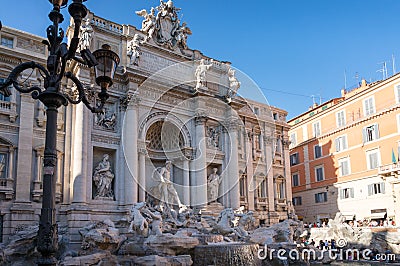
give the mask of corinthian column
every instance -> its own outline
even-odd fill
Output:
[[[195,131],[196,135],[196,145],[197,143],[196,157],[194,161],[195,170],[195,175],[194,186],[192,196],[192,206],[196,206],[201,207],[207,205],[207,176],[206,153],[207,150],[206,145],[205,124],[207,117],[203,115],[196,116],[195,123],[196,127]]]
[[[123,123],[123,138],[122,142],[125,160],[124,190],[125,196],[125,204],[132,204],[138,201],[138,133],[138,106],[140,99],[136,97],[131,93],[128,92],[127,96],[121,100],[121,105],[126,108],[125,116]]]
[[[146,148],[140,148],[138,152],[139,152],[139,176],[138,180],[139,188],[139,202],[144,202],[145,200],[146,192],[145,173],[146,175],[145,162],[147,152]]]
[[[239,178],[238,151],[238,125],[237,121],[233,120],[229,121],[227,126],[229,139],[230,142],[229,149],[226,154],[229,154],[229,160],[227,164],[227,176],[228,178],[227,183],[229,191],[229,207],[234,208],[239,208],[240,206]]]

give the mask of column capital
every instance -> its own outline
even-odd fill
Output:
[[[133,106],[137,107],[141,100],[142,99],[137,96],[137,92],[129,91],[128,91],[126,95],[122,96],[120,99],[120,106],[121,110],[126,110],[129,106]]]
[[[208,120],[208,116],[206,112],[197,112],[195,116],[195,121],[196,125],[204,125],[207,120]]]
[[[139,154],[144,155],[148,155],[147,149],[145,148],[139,148],[138,151]]]

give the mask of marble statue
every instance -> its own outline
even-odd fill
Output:
[[[138,65],[139,59],[141,54],[140,41],[144,39],[138,34],[135,34],[133,39],[132,40],[128,42],[127,53],[127,54],[130,59],[130,64],[133,65]]]
[[[183,49],[188,49],[187,42],[187,36],[192,34],[192,33],[189,27],[185,26],[187,25],[184,21],[181,26],[176,30],[174,34],[175,36],[176,42],[181,45]]]
[[[207,181],[207,190],[208,202],[213,202],[217,200],[218,196],[219,186],[222,180],[220,176],[217,174],[218,168],[213,168],[213,173],[208,176]]]
[[[228,72],[229,88],[227,93],[225,97],[228,102],[231,102],[232,99],[236,94],[241,85],[241,84],[235,76],[235,70],[231,68],[229,68]]]
[[[143,17],[142,26],[142,32],[147,35],[145,42],[149,41],[151,39],[155,41],[158,45],[166,47],[170,49],[174,49],[178,47],[185,49],[187,49],[187,36],[192,34],[190,29],[185,22],[181,25],[178,17],[178,13],[180,10],[180,8],[176,8],[171,0],[165,2],[160,0],[160,5],[155,8],[153,7],[149,13],[144,9],[136,12],[136,14]],[[157,14],[154,13],[157,9]]]
[[[156,211],[152,212],[150,210],[146,211],[148,212],[150,218],[151,232],[152,235],[161,236],[162,236],[162,216],[160,212]]]
[[[140,202],[138,203],[134,203],[134,204],[131,209],[131,222],[129,227],[128,232],[132,233],[134,232],[138,234],[138,235],[147,236],[148,234],[148,230],[149,226],[147,221],[143,215],[142,215],[141,211],[146,208],[146,202]]]
[[[223,210],[222,210],[219,215],[217,219],[217,222],[214,226],[213,224],[213,229],[220,234],[225,235],[233,233],[235,233],[235,231],[233,227],[232,226],[232,219],[236,218],[234,212],[232,208],[227,208]]]
[[[148,12],[144,9],[134,12],[138,15],[143,17],[144,19],[142,22],[142,27],[141,29],[146,35],[145,41],[147,42],[148,41],[152,38],[156,28],[156,24],[155,9],[153,8],[152,7],[150,13],[146,13]]]
[[[235,228],[236,234],[240,237],[247,237],[248,235],[247,229],[248,230],[250,226],[254,225],[255,221],[255,219],[253,216],[253,211],[248,211],[247,213],[243,213],[235,214],[235,216],[239,217],[238,225]]]
[[[195,71],[196,83],[195,91],[196,89],[196,92],[199,88],[206,87],[206,72],[213,66],[212,62],[211,60],[211,64],[205,64],[205,60],[201,58],[199,66],[198,65]]]
[[[93,175],[93,179],[96,189],[95,198],[113,198],[112,182],[114,178],[114,174],[111,170],[111,164],[109,160],[109,155],[104,153],[103,158],[103,159],[99,162],[94,171]]]
[[[152,188],[150,190],[155,198],[159,199],[160,203],[159,204],[162,210],[166,209],[170,211],[172,210],[171,205],[177,204],[181,211],[182,210],[185,209],[185,205],[182,204],[179,197],[177,192],[171,181],[171,170],[172,164],[170,161],[166,161],[165,166],[157,169],[156,174],[156,180],[159,184]]]
[[[79,46],[80,50],[89,49],[90,47],[91,42],[92,38],[93,30],[92,26],[90,24],[90,19],[86,18],[88,19],[84,19],[84,23],[83,23],[80,28],[80,33],[81,37],[80,39]]]

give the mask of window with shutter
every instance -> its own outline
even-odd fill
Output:
[[[375,125],[366,126],[368,127],[363,128],[363,143],[373,141],[377,139],[379,139],[379,129],[378,124],[373,124]]]
[[[371,97],[366,99],[365,99],[363,103],[364,105],[364,112],[365,116],[368,116],[374,113],[375,113],[374,101],[373,97]]]
[[[322,157],[322,147],[319,145],[315,145],[314,148],[314,158],[316,159]]]
[[[366,152],[367,158],[367,166],[369,170],[378,168],[380,164],[379,159],[379,149],[374,149]]]

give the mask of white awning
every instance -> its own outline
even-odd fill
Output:
[[[387,212],[382,212],[378,213],[372,213],[370,216],[371,219],[383,219],[385,217],[386,213]]]
[[[345,219],[347,222],[349,220],[353,220],[355,216],[354,214],[342,214],[342,215]]]

